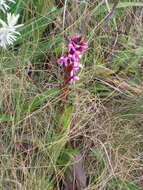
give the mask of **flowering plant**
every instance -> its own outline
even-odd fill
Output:
[[[57,62],[59,65],[63,65],[64,67],[65,74],[64,78],[64,82],[67,84],[68,83],[72,84],[76,82],[80,78],[77,75],[77,74],[79,70],[82,66],[80,63],[80,59],[82,58],[82,54],[88,49],[88,47],[87,43],[86,43],[83,35],[75,35],[71,37],[68,42],[68,49],[66,55],[61,56],[58,60]]]
[[[17,27],[18,28],[22,26],[22,24],[19,24],[17,25],[18,20],[20,15],[19,14],[15,15],[10,13],[7,13],[7,22],[5,22],[1,19],[0,18],[0,23],[1,27],[0,28],[0,45],[2,48],[6,48],[8,45],[12,45],[15,40],[16,42],[16,38],[18,34],[19,35],[21,34],[17,31]],[[10,7],[6,4],[6,0],[0,0],[0,9],[5,13]],[[15,1],[13,0],[9,0],[10,2],[15,3]]]

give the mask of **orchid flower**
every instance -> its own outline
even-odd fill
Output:
[[[83,67],[82,66],[80,63],[80,59],[82,58],[82,54],[88,49],[88,46],[84,39],[84,36],[82,35],[74,35],[69,39],[68,46],[67,54],[63,56],[60,57],[57,61],[57,62],[60,66],[64,65],[64,67],[69,68],[70,68],[70,79],[69,83],[71,84],[76,82],[80,78],[77,75],[78,69]]]

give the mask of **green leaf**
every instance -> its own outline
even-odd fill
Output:
[[[0,117],[0,122],[6,122],[4,121],[9,122],[11,121],[10,114],[1,114]]]
[[[143,3],[141,2],[119,2],[116,8],[117,9],[125,8],[134,7],[143,7]],[[106,11],[108,11],[107,6],[104,4],[103,3],[100,7],[100,9],[95,8],[91,11],[91,15],[94,15],[95,13],[96,17],[99,13],[100,15]],[[109,4],[109,5],[112,10],[114,4],[112,3]]]
[[[43,28],[44,30],[48,24],[58,16],[61,11],[62,10],[56,9],[58,8],[54,8],[47,14],[49,15],[46,15],[38,16],[38,18],[34,18],[29,21],[28,23],[24,24],[24,26],[19,29],[21,30],[19,30],[21,34],[21,37],[16,41],[19,42],[23,40],[21,39],[25,40],[29,40],[29,38],[33,36],[33,31],[34,33],[41,32],[39,33],[43,32]]]
[[[11,7],[11,12],[15,14],[20,14],[22,10],[23,10],[25,5],[28,5],[26,4],[30,1],[26,0],[20,0],[15,2],[17,3],[15,5],[14,3]]]
[[[51,1],[47,0],[42,1],[44,0],[33,0],[33,3],[35,7],[37,12],[41,14],[43,12],[47,12],[52,9],[52,6],[53,8],[55,4],[55,0],[49,0]]]
[[[67,142],[67,138],[66,140],[65,138],[58,135],[56,135],[55,139],[54,137],[55,141],[53,141],[57,143],[55,144],[54,144],[50,150],[51,151],[50,155],[51,153],[53,160],[51,161],[56,163],[54,164],[56,164],[59,158],[59,156],[61,156],[64,151],[62,150],[64,149]],[[56,137],[58,139],[56,142]]]
[[[67,129],[69,125],[71,120],[72,108],[70,105],[69,107],[67,107],[61,117],[59,122],[61,127],[62,127],[62,133],[61,131],[62,135]]]
[[[27,50],[27,56],[25,57],[31,57],[29,58],[33,61],[32,62],[34,61],[34,65],[35,63],[36,65],[35,60],[45,57],[46,53],[44,52],[46,52],[51,49],[52,49],[52,53],[54,53],[54,49],[55,51],[57,47],[58,49],[58,47],[61,48],[62,37],[60,36],[56,37],[54,39],[50,38],[45,41],[39,42],[38,42],[37,46],[35,45],[34,51],[33,48],[29,48],[28,52]]]
[[[142,7],[143,5],[143,3],[141,2],[119,2],[117,6],[117,8],[121,8],[134,7]]]
[[[113,73],[114,75],[114,71],[102,65],[97,65],[95,68],[94,73],[95,71],[96,76],[107,78],[111,76]]]
[[[52,98],[59,94],[60,90],[59,88],[53,88],[55,89],[51,89],[46,91],[42,93],[37,95],[26,102],[24,104],[21,109],[21,113],[33,112],[34,111],[40,107],[42,103],[43,103],[47,100],[49,99],[47,98]]]

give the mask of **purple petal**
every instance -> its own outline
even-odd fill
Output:
[[[73,84],[80,79],[79,78],[78,76],[74,76],[70,81],[70,84]]]
[[[73,69],[70,73],[70,76],[73,77],[74,76],[74,72]]]
[[[60,57],[57,61],[57,62],[61,67],[64,63],[65,68],[66,67],[68,66],[69,57],[67,56],[64,56]]]
[[[79,77],[78,76],[74,76],[73,79],[75,82],[79,80]]]
[[[73,70],[76,74],[77,73],[79,69],[79,67],[74,67]]]
[[[76,50],[73,44],[71,43],[69,43],[68,46],[68,53],[73,54]]]
[[[83,43],[81,46],[82,50],[85,51],[89,48],[88,47],[87,43]]]
[[[74,67],[79,67],[80,63],[76,61],[74,63]]]
[[[64,59],[64,56],[60,57],[57,61],[57,62],[60,66],[63,65],[65,57]]]

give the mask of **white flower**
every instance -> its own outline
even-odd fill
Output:
[[[7,23],[9,27],[12,27],[17,28],[23,26],[20,24],[21,25],[16,25],[18,21],[20,15],[19,14],[15,15],[10,13],[7,13]]]
[[[7,16],[7,23],[0,19],[0,23],[2,26],[0,29],[0,45],[1,47],[6,48],[7,45],[9,45],[13,44],[14,40],[15,42],[16,40],[17,35],[20,35],[20,33],[15,30],[23,25],[22,24],[18,25],[16,25],[18,21],[19,17],[19,13],[18,15],[13,15],[15,14],[8,13]]]
[[[0,9],[5,13],[9,8],[9,7],[6,2],[6,0],[0,0]],[[7,0],[13,3],[15,3],[15,0]]]

